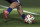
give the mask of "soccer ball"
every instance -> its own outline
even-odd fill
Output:
[[[30,24],[34,22],[34,18],[35,19],[33,15],[27,15],[24,20],[24,22],[26,22]]]

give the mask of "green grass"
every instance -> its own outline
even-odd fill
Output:
[[[40,6],[39,8],[37,7],[33,8],[35,7],[28,8],[30,7],[26,8],[22,8],[25,10],[30,12],[39,13],[40,15]]]
[[[32,24],[28,24],[24,23],[22,18],[21,17],[18,13],[17,11],[13,11],[8,15],[8,19],[6,23],[5,18],[3,14],[2,15],[1,13],[3,13],[3,10],[0,10],[0,22],[0,27],[40,27],[40,16],[38,15],[34,15],[35,19],[34,23]],[[40,14],[40,0],[20,0],[23,6],[23,7],[27,7],[25,8],[23,8],[23,10],[36,13]],[[0,0],[0,5],[8,6],[11,5],[7,2],[3,0]],[[0,9],[7,9],[5,8],[4,8],[0,7]],[[27,15],[29,13],[24,13]],[[35,8],[34,9],[34,7],[35,7]]]
[[[0,27],[40,27],[40,16],[34,15],[35,18],[35,20],[33,24],[27,24],[23,22],[23,20],[21,17],[18,13],[17,11],[13,11],[8,15],[8,19],[6,23],[5,18],[3,17],[4,15],[3,15],[2,14],[0,15]],[[37,10],[40,10],[40,8],[38,9],[37,7],[36,9],[35,8],[30,9],[30,8],[22,8],[27,11],[26,11],[35,12],[35,13],[40,13],[40,11],[37,11]],[[0,10],[0,13],[2,13],[3,12],[3,10]],[[28,13],[25,13],[27,15]],[[3,8],[2,8],[3,9]],[[35,9],[35,10],[34,9]]]

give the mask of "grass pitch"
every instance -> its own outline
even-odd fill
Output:
[[[35,18],[35,20],[33,24],[27,24],[23,22],[23,20],[22,17],[18,13],[17,11],[12,10],[12,12],[8,16],[7,22],[5,22],[5,18],[4,15],[0,14],[0,27],[40,27],[40,15],[34,15]],[[22,8],[27,11],[34,12],[40,14],[40,8],[36,8],[36,9],[35,8]],[[3,10],[0,10],[0,13],[3,13]],[[26,16],[28,13],[24,13]],[[2,7],[0,7],[1,8],[3,9]],[[4,8],[5,9],[5,8]]]

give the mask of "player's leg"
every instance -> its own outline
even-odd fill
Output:
[[[19,13],[22,17],[24,20],[25,18],[25,14],[23,13],[22,6],[21,5],[17,7],[18,14]]]
[[[8,9],[3,11],[3,12],[5,16],[6,21],[8,16],[6,15],[12,11],[12,8],[14,8],[20,4],[17,2],[13,2],[9,7]]]

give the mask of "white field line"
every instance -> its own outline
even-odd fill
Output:
[[[0,6],[0,7],[7,8],[8,8],[8,7],[1,5]]]
[[[30,12],[23,10],[23,12],[32,14],[36,15],[40,15],[40,14],[35,13],[31,12]],[[1,5],[0,6],[0,7],[7,8],[8,8],[8,7]],[[5,9],[0,9],[0,10],[4,10]],[[14,9],[12,10],[16,10],[18,9]]]

